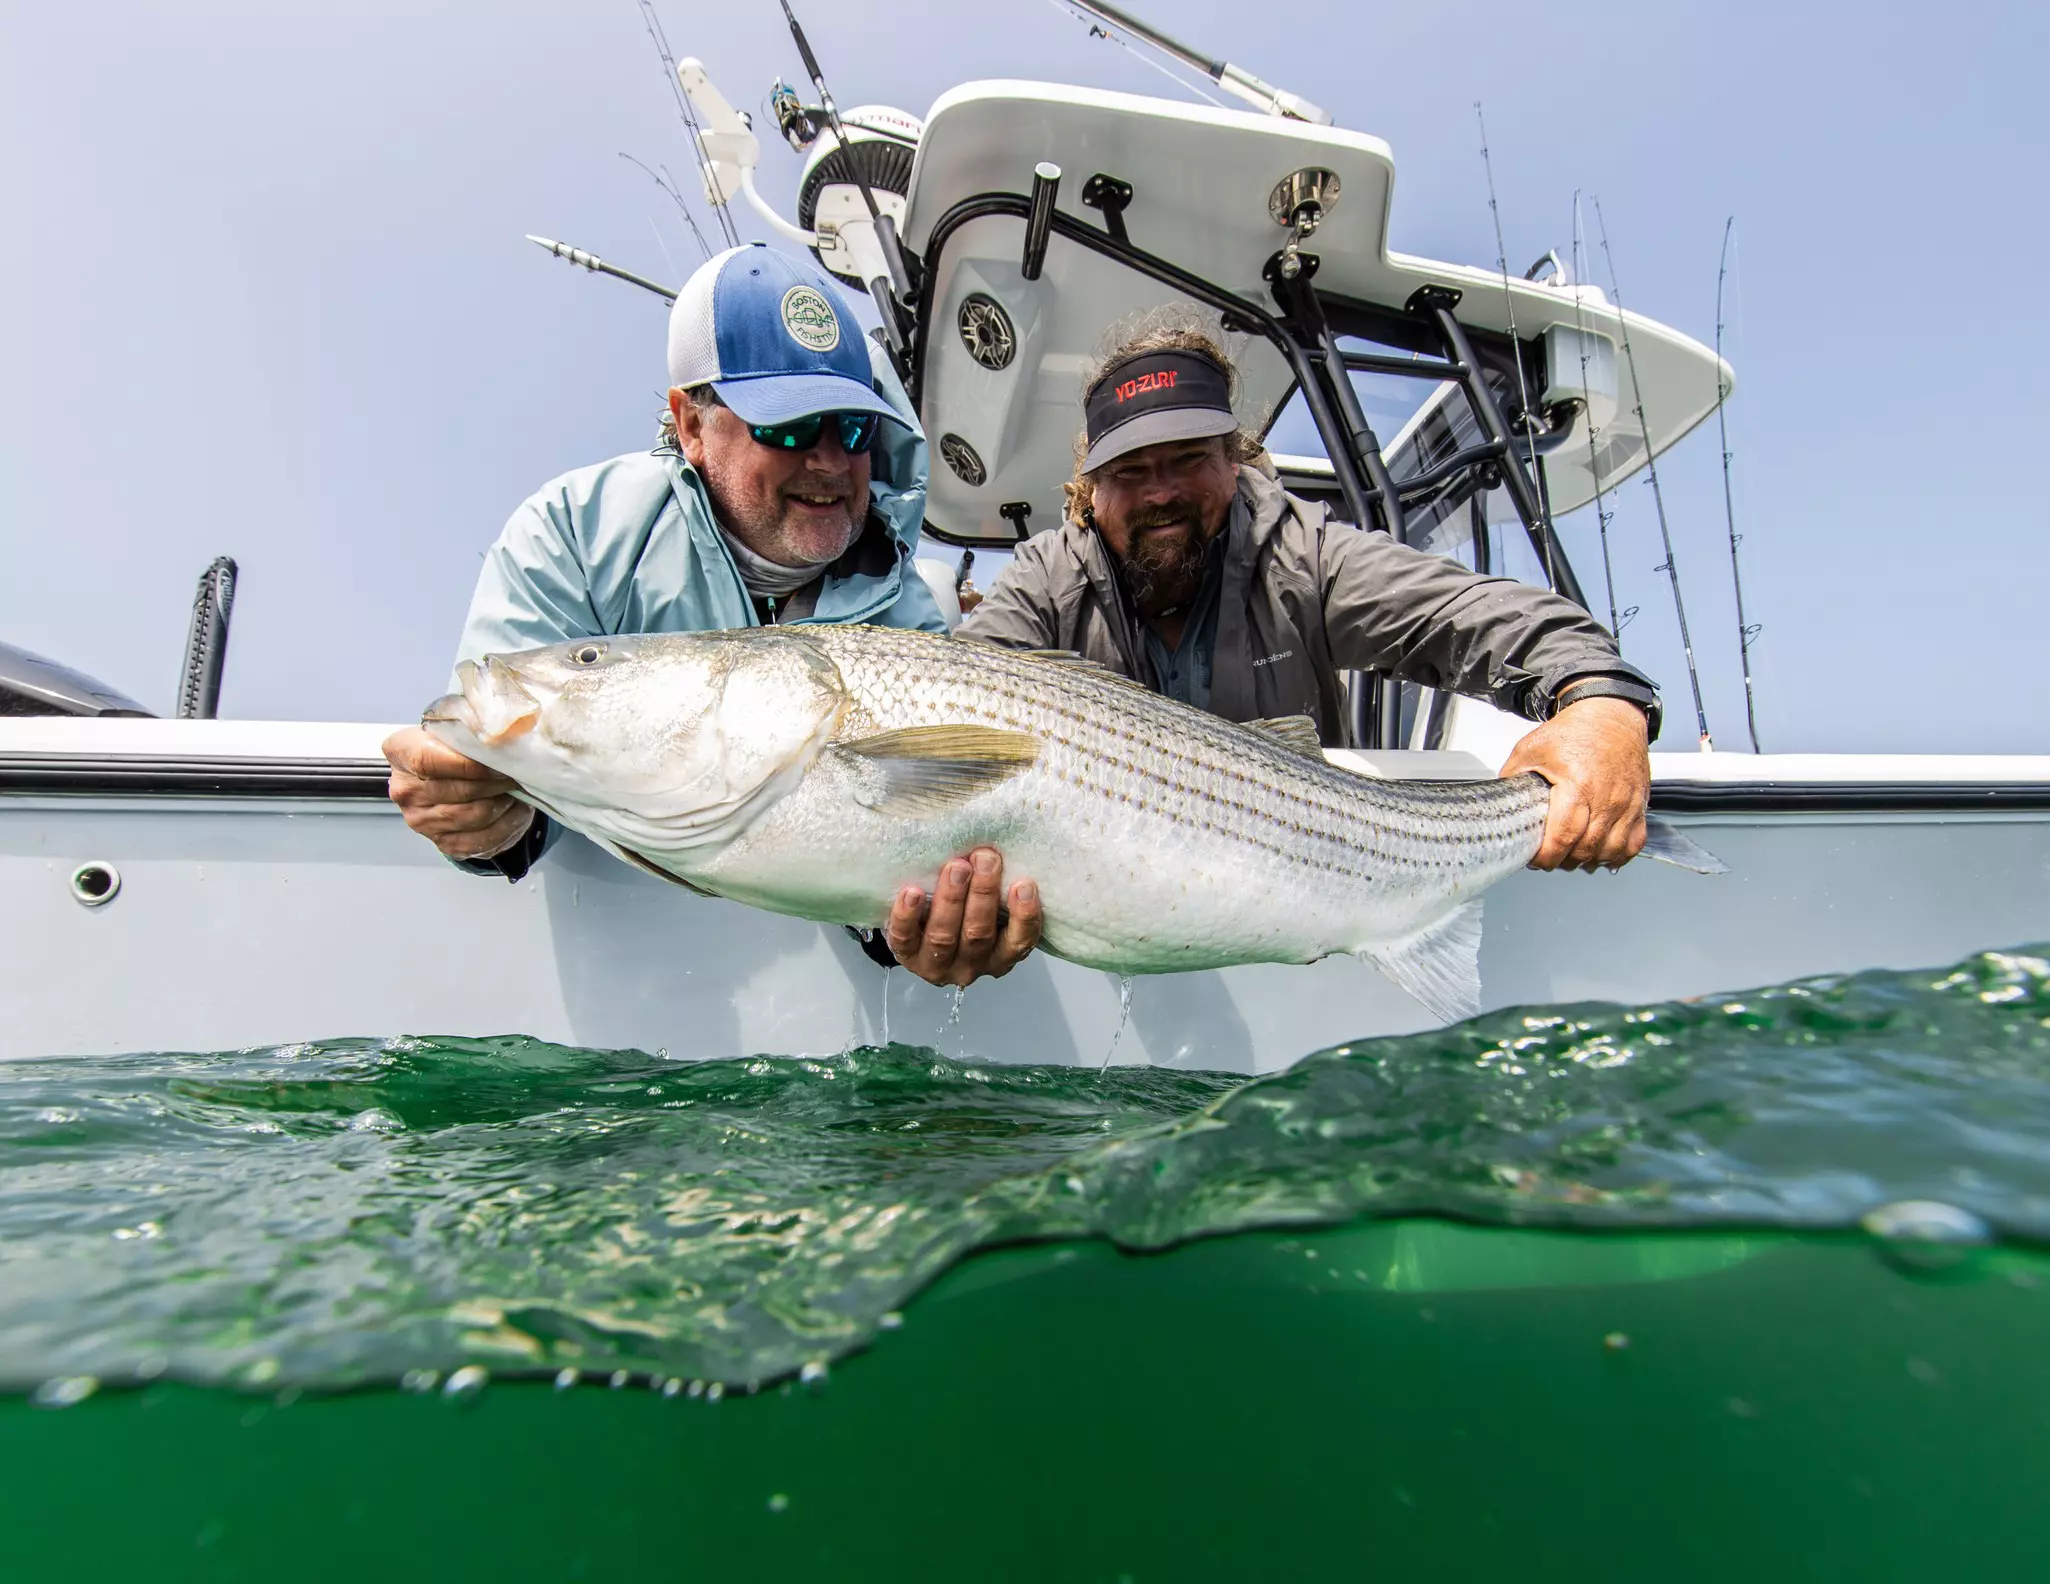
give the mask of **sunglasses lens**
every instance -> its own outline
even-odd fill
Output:
[[[823,415],[811,415],[783,424],[751,426],[751,435],[759,443],[773,448],[807,450],[817,445],[823,428]]]
[[[777,449],[809,450],[819,444],[828,416],[835,420],[843,449],[851,455],[864,454],[872,447],[880,419],[874,414],[844,413],[814,414],[782,424],[750,426],[750,433],[757,443]]]

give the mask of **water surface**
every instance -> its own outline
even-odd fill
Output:
[[[691,1064],[514,1039],[335,1040],[246,1052],[15,1063],[0,1074],[0,1382],[21,1391],[69,1381],[119,1386],[166,1379],[259,1390],[443,1383],[456,1369],[674,1384],[679,1393],[773,1383],[861,1348],[948,1267],[991,1245],[1091,1237],[1137,1252],[1240,1231],[1427,1214],[1485,1223],[1643,1233],[1663,1228],[1847,1229],[1892,1200],[1941,1200],[2008,1240],[2050,1240],[2050,956],[2043,948],[1978,956],[1949,970],[1823,978],[1713,1001],[1500,1012],[1450,1030],[1331,1049],[1263,1080],[1143,1069],[980,1067],[901,1047]],[[1360,1287],[1401,1288],[1401,1260],[1361,1267]],[[1515,1259],[1488,1254],[1473,1282],[1504,1284]]]

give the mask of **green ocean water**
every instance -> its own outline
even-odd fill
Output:
[[[2050,953],[2031,947],[1924,973],[1866,973],[1689,1004],[1552,1007],[1321,1053],[1265,1080],[1137,1069],[982,1068],[899,1047],[690,1065],[510,1040],[333,1041],[253,1052],[19,1063],[0,1073],[0,1379],[0,1508],[13,1577],[36,1578],[1400,1578],[1902,1578],[2031,1575],[2050,1453]]]

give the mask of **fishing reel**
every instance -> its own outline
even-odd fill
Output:
[[[877,273],[871,217],[859,183],[865,179],[880,212],[901,228],[907,204],[913,162],[923,127],[921,120],[893,107],[865,104],[842,113],[839,120],[847,141],[845,150],[832,129],[822,123],[823,113],[804,106],[784,135],[797,148],[793,135],[809,124],[811,128],[798,186],[797,225],[816,236],[811,249],[821,265],[837,278],[865,289]]]

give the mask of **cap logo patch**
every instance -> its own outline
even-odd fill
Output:
[[[1124,382],[1115,388],[1114,395],[1117,402],[1121,404],[1142,393],[1175,388],[1179,370],[1170,369],[1146,373]]]
[[[822,294],[811,286],[799,284],[790,288],[781,300],[781,316],[786,330],[799,345],[815,353],[827,353],[835,349],[840,342],[840,325],[832,307]]]

